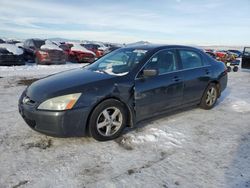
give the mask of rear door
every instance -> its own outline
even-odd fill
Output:
[[[135,104],[137,120],[140,120],[161,112],[172,107],[180,105],[181,103],[183,91],[183,85],[181,72],[178,71],[179,68],[178,59],[176,55],[176,50],[167,50],[167,49],[159,52],[154,55],[145,66],[143,69],[152,70],[157,70],[158,74],[154,76],[150,77],[144,77],[142,73],[143,70],[140,72],[135,81]]]
[[[243,52],[242,59],[242,68],[250,69],[250,47],[245,47]]]
[[[183,100],[182,104],[186,104],[195,102],[200,100],[209,82],[211,74],[212,69],[210,64],[207,64],[202,55],[202,54],[195,50],[189,49],[180,49],[178,51],[179,53],[179,57],[181,61],[182,67],[181,66],[183,77],[184,86],[183,95]]]

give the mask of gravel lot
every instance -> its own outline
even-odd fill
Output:
[[[63,67],[53,68],[26,66],[16,68],[10,67],[0,67],[0,74],[0,183],[0,187],[28,187],[32,188],[57,187],[104,187],[108,188],[117,187],[139,187],[148,188],[157,187],[170,188],[174,187],[187,188],[205,187],[232,188],[250,187],[250,71],[240,71],[236,73],[229,73],[228,88],[224,91],[215,108],[208,111],[194,107],[171,113],[146,122],[139,123],[137,128],[132,130],[126,130],[123,136],[117,140],[106,142],[98,142],[90,138],[56,138],[45,136],[30,129],[22,119],[17,110],[17,104],[18,98],[25,87],[22,80],[43,76],[68,69],[79,67],[79,65],[67,65]]]

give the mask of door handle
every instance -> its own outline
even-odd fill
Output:
[[[180,81],[182,79],[180,77],[176,76],[172,79],[172,80],[176,82]]]
[[[209,69],[206,69],[205,72],[208,76],[211,72]]]

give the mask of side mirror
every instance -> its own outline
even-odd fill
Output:
[[[158,73],[159,72],[155,69],[144,69],[143,72],[143,76],[145,77],[149,77],[156,76]]]

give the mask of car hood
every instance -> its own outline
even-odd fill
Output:
[[[35,82],[28,87],[26,95],[32,100],[36,102],[41,102],[47,99],[58,96],[73,93],[83,92],[87,87],[88,84],[92,84],[97,81],[109,79],[115,77],[114,75],[105,74],[91,71],[83,68],[67,71],[46,77]]]

